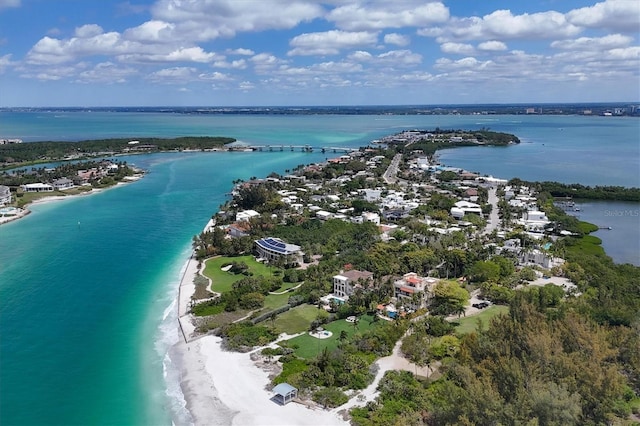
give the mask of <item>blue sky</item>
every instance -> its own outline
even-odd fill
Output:
[[[127,0],[0,0],[0,106],[190,106],[414,104],[443,104],[638,101],[640,97],[640,0],[549,0],[527,1],[495,0]]]

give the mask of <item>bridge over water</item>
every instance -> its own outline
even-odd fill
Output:
[[[330,152],[337,153],[342,152],[349,153],[359,151],[355,148],[341,147],[321,147],[309,145],[289,145],[281,144],[279,145],[250,145],[245,147],[244,149],[250,149],[254,151],[282,152],[287,151],[296,151],[298,150],[304,152],[323,152],[321,153]]]

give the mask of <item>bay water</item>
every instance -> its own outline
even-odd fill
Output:
[[[293,152],[255,153],[178,153],[129,156],[125,160],[149,171],[142,180],[91,195],[31,206],[33,213],[21,220],[0,226],[0,425],[73,424],[183,424],[189,421],[167,350],[178,338],[175,302],[179,280],[190,251],[191,240],[226,199],[234,179],[280,173],[295,166],[324,160],[330,154]],[[85,112],[70,113],[0,112],[0,138],[16,137],[25,140],[73,140],[121,137],[204,135],[233,137],[251,143],[358,147],[380,137],[406,129],[458,128],[475,129],[482,127],[514,133],[522,139],[522,144],[502,148],[480,147],[441,150],[440,159],[447,164],[501,177],[607,185],[640,186],[638,120],[612,117],[494,116],[270,116],[240,115],[218,116],[173,114]],[[596,203],[598,207],[582,206],[583,215],[600,209],[603,221],[593,223],[614,228],[598,232],[607,251],[617,261],[638,264],[640,229],[637,217],[610,212],[638,211],[638,204]],[[613,236],[618,228],[625,234]]]

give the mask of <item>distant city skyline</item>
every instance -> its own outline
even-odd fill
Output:
[[[0,107],[85,106],[115,106],[376,105],[590,102],[637,102],[640,98],[640,0],[550,0],[535,2],[452,0],[435,1],[415,0],[338,0],[316,1],[294,0],[107,0],[92,1],[50,0],[0,0]]]

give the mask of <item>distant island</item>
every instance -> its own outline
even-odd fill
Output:
[[[67,160],[79,160],[98,157],[106,157],[121,154],[147,153],[151,152],[196,150],[198,151],[218,149],[229,143],[234,142],[234,138],[220,137],[197,137],[155,138],[124,138],[85,140],[76,142],[62,141],[46,141],[23,143],[12,143],[0,144],[0,170],[6,170],[24,165]]]
[[[551,103],[485,104],[395,105],[330,106],[293,106],[211,107],[200,107],[196,106],[184,107],[173,106],[155,107],[64,107],[31,108],[0,108],[0,113],[5,112],[128,112],[168,113],[173,114],[262,115],[452,115],[496,115],[500,114],[515,115],[574,115],[597,116],[640,116],[640,101],[631,101],[627,102],[603,103]]]

